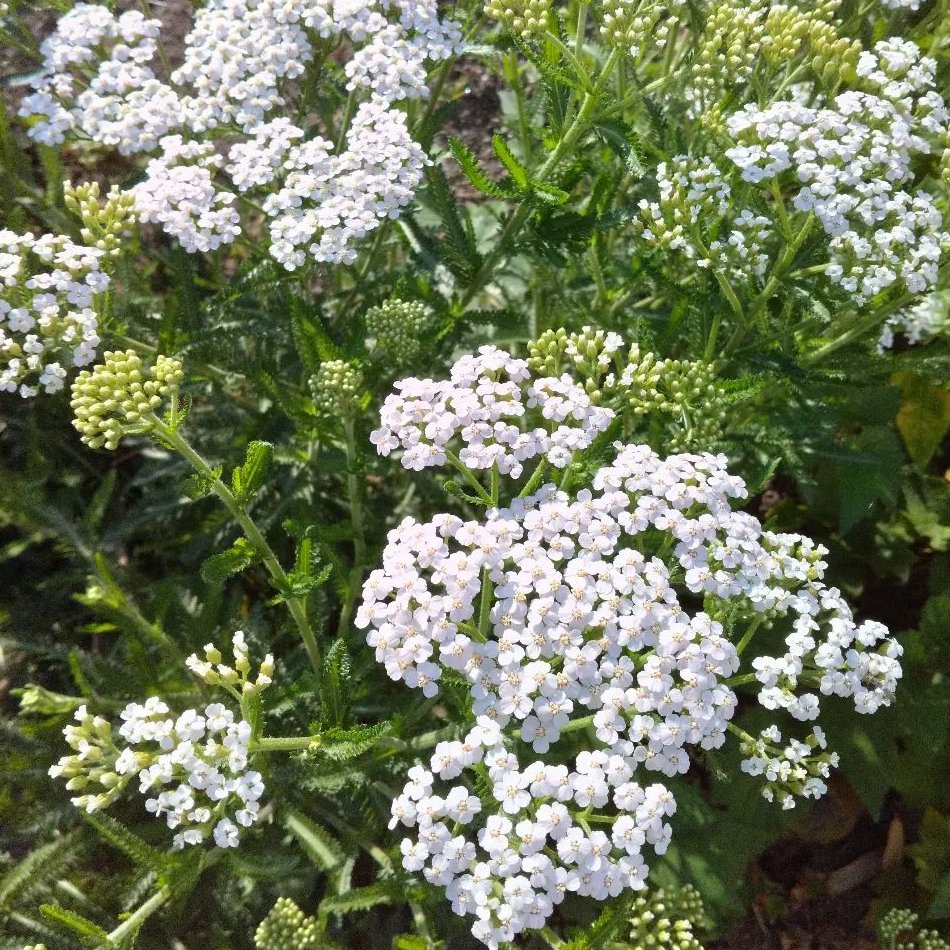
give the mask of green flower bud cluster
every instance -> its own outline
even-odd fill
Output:
[[[796,5],[778,4],[770,8],[765,25],[766,36],[763,41],[763,54],[771,66],[784,68],[805,45],[809,48],[813,70],[824,79],[841,78],[849,82],[856,78],[857,62],[861,52],[861,42],[839,36],[834,19],[840,0],[824,0],[809,9]]]
[[[707,450],[721,437],[726,417],[725,390],[719,382],[713,365],[697,361],[667,360],[664,364],[660,390],[664,402],[657,408],[671,415],[675,430],[667,443],[671,452],[700,448]]]
[[[552,0],[487,0],[485,7],[485,15],[501,23],[511,32],[519,35],[524,39],[529,39],[544,33],[547,27],[552,4]]]
[[[694,931],[704,928],[705,912],[702,900],[697,890],[690,885],[676,890],[657,889],[638,896],[634,904],[631,919],[632,929],[628,946],[632,950],[646,950],[650,948],[663,948],[667,950],[704,950]]]
[[[322,363],[317,372],[309,381],[313,400],[316,407],[321,414],[333,417],[351,418],[359,411],[364,382],[362,373],[356,366],[346,360],[338,359]]]
[[[883,915],[879,924],[879,933],[881,950],[939,950],[950,950],[950,943],[941,938],[935,930],[917,930],[919,916],[910,910],[894,908]]]
[[[84,793],[72,798],[72,804],[90,813],[106,808],[115,801],[131,778],[131,774],[119,775],[115,768],[120,752],[114,743],[110,723],[101,717],[91,715],[84,704],[75,712],[75,724],[71,723],[64,728],[64,736],[67,744],[76,754],[62,757],[49,771],[50,777],[62,777],[66,779],[66,789]]]
[[[186,665],[190,671],[210,686],[220,686],[239,696],[257,694],[271,684],[275,666],[272,654],[267,654],[261,663],[256,678],[252,681],[250,676],[252,668],[249,657],[249,652],[244,633],[240,630],[233,633],[232,644],[234,657],[233,666],[224,665],[222,653],[210,643],[204,646],[204,661],[194,653],[186,659]]]
[[[79,217],[82,223],[81,235],[86,245],[97,248],[113,259],[120,256],[123,242],[128,239],[134,219],[134,199],[129,193],[123,193],[114,185],[104,200],[101,200],[99,183],[94,182],[76,186],[66,185],[64,192],[64,202],[67,210]]]
[[[576,333],[569,333],[563,329],[545,331],[539,338],[528,345],[528,365],[534,375],[558,377],[567,371],[585,390],[594,405],[599,405],[616,390],[618,377],[627,363],[624,352],[624,341],[618,334],[586,326]]]
[[[430,318],[429,308],[421,302],[391,299],[367,311],[365,316],[367,335],[375,341],[375,347],[384,352],[387,357],[400,364],[410,362],[421,350],[421,337]]]
[[[316,950],[320,945],[320,934],[316,919],[306,916],[291,898],[281,897],[258,927],[254,938],[256,950]]]
[[[177,360],[159,355],[153,367],[145,367],[139,354],[129,350],[106,352],[104,362],[80,373],[73,384],[71,404],[74,412],[73,426],[81,433],[82,441],[93,448],[103,447],[114,451],[124,436],[149,432],[154,424],[149,419],[183,380],[182,364]]]
[[[765,18],[769,5],[768,0],[715,0],[708,9],[704,32],[698,43],[692,69],[691,83],[700,104],[704,107],[712,106],[722,98],[726,92],[748,81],[754,70],[765,39]]]
[[[600,33],[605,44],[629,51],[635,55],[645,48],[660,46],[666,43],[670,30],[680,26],[679,11],[686,5],[680,0],[667,4],[656,3],[651,0],[602,0]]]
[[[653,414],[663,414],[668,417],[670,431],[664,442],[672,452],[701,448],[707,451],[721,437],[726,417],[724,388],[718,381],[714,366],[699,361],[659,360],[651,352],[641,354],[637,347],[632,347],[629,362],[620,380],[623,397],[635,416],[639,418]]]

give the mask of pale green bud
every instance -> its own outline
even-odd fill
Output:
[[[113,451],[125,435],[147,433],[152,427],[149,419],[161,406],[164,400],[181,382],[183,375],[180,361],[159,355],[153,367],[144,367],[141,357],[132,350],[106,352],[102,363],[89,370],[82,371],[73,383],[71,404],[74,414],[73,426],[80,432],[82,441],[93,448],[104,447]]]
[[[375,346],[396,363],[406,363],[417,356],[421,348],[424,331],[431,318],[429,309],[421,302],[392,299],[367,311],[365,316],[367,335],[375,341]]]
[[[509,30],[525,39],[530,39],[544,33],[549,23],[552,0],[488,0],[485,4],[485,12],[487,16],[501,23]]]
[[[305,915],[292,899],[283,897],[278,899],[273,908],[257,928],[254,938],[256,950],[316,950],[320,945],[320,935],[316,919]]]
[[[330,360],[320,366],[316,375],[311,378],[310,385],[315,406],[322,414],[333,417],[351,418],[358,412],[363,388],[363,376],[357,367],[345,360]]]

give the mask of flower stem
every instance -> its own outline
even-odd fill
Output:
[[[347,466],[347,490],[353,535],[354,555],[354,562],[350,572],[349,584],[339,623],[339,636],[345,636],[349,629],[357,597],[361,586],[363,571],[366,559],[365,526],[361,481],[356,472],[357,453],[354,423],[352,417],[348,417],[343,420]]]
[[[150,421],[156,434],[190,463],[195,470],[206,480],[232,517],[239,525],[261,559],[265,567],[283,596],[306,649],[312,666],[318,674],[321,668],[320,650],[307,618],[305,602],[300,598],[289,594],[290,582],[277,557],[258,527],[235,496],[208,464],[176,429],[170,427],[153,414]]]

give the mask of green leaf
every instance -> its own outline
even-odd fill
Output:
[[[220,480],[223,473],[223,469],[220,465],[211,470],[213,478],[206,477],[198,472],[189,477],[185,486],[185,494],[192,500],[197,500],[214,494],[214,480]]]
[[[110,943],[108,933],[98,925],[79,914],[57,905],[42,904],[39,909],[44,916],[72,931],[82,943],[93,947]]]
[[[342,845],[324,829],[298,812],[291,811],[285,819],[285,826],[301,845],[314,864],[323,871],[328,872],[337,867],[344,859],[345,853]]]
[[[229,549],[211,556],[205,560],[200,569],[200,574],[203,580],[210,586],[216,588],[222,586],[229,577],[244,570],[252,564],[256,558],[256,553],[250,542],[245,538],[238,538]]]
[[[638,179],[643,177],[646,173],[633,140],[634,136],[632,132],[619,123],[613,122],[598,123],[594,128],[595,133],[609,146],[622,161],[627,172]]]
[[[492,136],[492,145],[495,152],[516,185],[522,191],[527,189],[529,184],[529,175],[527,170],[514,155],[507,144],[499,134]]]
[[[933,385],[922,375],[906,371],[894,374],[893,381],[901,389],[902,399],[896,422],[910,457],[920,467],[926,467],[942,443],[950,428],[950,389]]]
[[[491,197],[502,199],[515,197],[510,190],[494,182],[481,168],[475,155],[465,145],[460,139],[454,137],[449,140],[450,150],[468,181],[479,191]]]
[[[321,723],[325,726],[341,726],[349,709],[350,687],[350,660],[344,640],[340,638],[335,640],[325,656],[322,667],[320,695],[321,701]]]
[[[150,845],[120,822],[105,813],[84,814],[82,818],[106,841],[125,854],[135,863],[142,867],[154,870],[168,865],[175,860],[170,855]]]
[[[232,475],[232,489],[239,502],[243,504],[258,491],[263,484],[269,466],[273,458],[274,448],[272,444],[264,441],[253,441],[248,445],[245,463],[235,469]]]
[[[342,895],[327,895],[321,902],[319,909],[320,914],[335,914],[341,916],[349,913],[366,911],[375,906],[394,903],[394,898],[391,888],[380,884],[354,889]]]

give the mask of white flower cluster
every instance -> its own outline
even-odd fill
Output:
[[[197,14],[185,41],[183,64],[163,83],[152,70],[158,47],[159,22],[130,11],[115,17],[106,7],[82,3],[65,15],[42,47],[44,65],[33,81],[34,93],[23,100],[22,115],[36,117],[29,133],[40,142],[57,143],[73,132],[126,153],[153,153],[145,178],[132,190],[141,219],[159,224],[189,251],[209,251],[234,240],[241,230],[235,194],[262,188],[273,256],[290,270],[302,265],[308,252],[319,262],[349,262],[356,256],[350,244],[408,205],[428,162],[420,146],[411,139],[404,114],[392,108],[396,101],[427,96],[426,63],[445,59],[462,48],[457,24],[439,18],[437,0],[210,0]],[[314,54],[308,30],[319,37],[346,40],[353,55],[343,68],[348,89],[366,92],[340,151],[304,125],[295,125],[286,113],[307,114],[308,104],[290,102]]]
[[[248,827],[256,822],[264,787],[260,773],[247,768],[251,727],[220,703],[209,704],[202,714],[191,708],[175,718],[168,716],[169,706],[157,697],[151,697],[142,704],[130,703],[120,714],[122,723],[118,731],[126,746],[121,749],[114,743],[109,723],[80,707],[76,714],[77,725],[65,728],[66,741],[77,754],[63,758],[48,771],[52,777],[67,777],[67,788],[84,791],[101,785],[102,793],[89,792],[73,799],[73,804],[93,813],[111,803],[128,783],[137,777],[141,794],[146,795],[145,809],[157,817],[164,817],[169,828],[177,830],[172,843],[176,850],[212,839],[219,848],[236,847],[239,842],[239,826]]]
[[[821,798],[827,791],[826,781],[832,768],[837,767],[839,760],[837,753],[825,753],[827,744],[823,730],[817,725],[806,741],[792,739],[783,747],[783,738],[779,729],[773,725],[762,731],[757,739],[747,736],[742,740],[742,753],[747,756],[741,763],[741,770],[753,776],[764,776],[766,783],[761,794],[769,801],[774,801],[777,795],[783,808],[787,810],[795,807],[796,797]]]
[[[527,362],[487,344],[474,356],[464,356],[453,365],[449,381],[409,378],[395,383],[397,392],[386,399],[381,411],[381,427],[371,434],[371,440],[383,456],[402,448],[401,464],[412,471],[446,464],[454,441],[462,442],[457,458],[469,469],[486,470],[496,466],[500,473],[519,477],[527,460],[544,455],[554,467],[565,468],[575,452],[587,448],[614,418],[614,410],[595,406],[583,388],[566,375],[532,379]],[[533,416],[538,425],[525,424]]]
[[[890,317],[885,324],[878,342],[878,353],[893,347],[895,331],[902,333],[909,344],[915,345],[950,331],[950,302],[945,294],[932,293],[927,295],[917,304]]]
[[[932,140],[947,132],[948,112],[934,85],[936,63],[909,41],[894,39],[878,42],[873,53],[863,52],[856,71],[864,91],[849,91],[838,95],[828,107],[816,108],[792,100],[780,101],[762,110],[752,104],[728,118],[728,130],[738,144],[726,152],[748,182],[768,181],[791,169],[800,187],[792,200],[796,210],[814,213],[830,240],[831,263],[825,273],[861,304],[900,281],[911,293],[922,293],[935,284],[942,243],[946,240],[941,214],[932,195],[922,190],[903,190],[913,180],[913,156],[930,153]]]
[[[644,239],[659,248],[678,251],[701,267],[711,267],[737,276],[739,280],[750,282],[765,275],[769,259],[764,249],[772,234],[770,220],[747,209],[735,211],[730,208],[731,186],[715,163],[708,158],[679,155],[657,167],[657,179],[660,195],[658,201],[639,201],[640,217],[637,228]]]
[[[638,769],[674,776],[689,770],[688,747],[715,748],[723,744],[737,703],[729,680],[739,672],[740,655],[713,614],[727,601],[732,614],[787,629],[781,657],[761,656],[754,661],[762,704],[808,720],[818,715],[818,695],[797,691],[800,683],[817,683],[821,693],[851,696],[863,712],[889,701],[899,674],[900,648],[874,623],[857,627],[839,594],[821,584],[821,550],[802,537],[767,533],[755,518],[732,510],[730,501],[746,494],[742,481],[728,474],[724,456],[678,455],[662,460],[647,446],[616,444],[617,458],[573,497],[551,485],[504,508],[490,508],[483,523],[442,515],[423,525],[408,518],[390,533],[381,568],[368,576],[357,621],[390,676],[433,697],[444,677],[467,684],[475,724],[461,741],[440,743],[426,769],[416,768],[393,806],[393,823],[417,828],[402,844],[405,867],[444,887],[457,913],[475,915],[473,934],[492,947],[544,922],[567,890],[601,899],[644,884],[644,846],[663,852],[671,833],[664,820],[676,806],[664,786],[635,781]],[[519,362],[492,348],[462,363],[463,402],[474,389],[488,405],[517,402],[515,378],[525,384]],[[412,433],[430,439],[459,431],[449,396],[427,380],[417,405],[405,410]],[[579,752],[567,736],[591,727],[602,747]],[[689,613],[684,597],[705,596],[706,610]],[[392,436],[376,437],[384,452],[393,447]],[[434,791],[436,776],[448,786]]]
[[[111,279],[100,269],[105,255],[102,250],[75,244],[66,237],[48,234],[37,237],[31,233],[17,234],[9,230],[0,230],[0,392],[18,392],[24,398],[36,396],[39,392],[54,393],[63,388],[68,366],[83,367],[94,360],[99,342],[97,316],[93,306],[95,296],[107,290]]]

